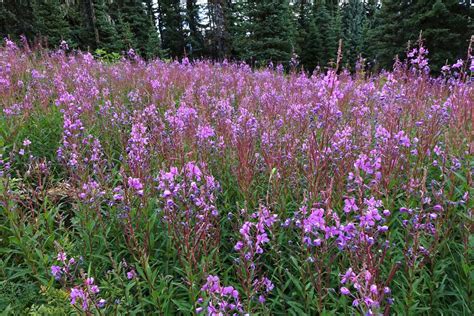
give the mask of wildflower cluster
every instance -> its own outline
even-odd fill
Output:
[[[162,203],[162,208],[163,220],[167,225],[169,233],[175,244],[176,248],[184,260],[191,264],[196,268],[197,263],[201,261],[201,256],[205,256],[209,254],[214,246],[219,242],[219,213],[216,206],[216,194],[219,189],[219,185],[212,175],[209,175],[205,165],[199,165],[193,162],[188,162],[180,170],[176,167],[171,167],[168,171],[162,170],[156,179],[157,187]]]
[[[260,303],[264,303],[268,294],[272,291],[274,286],[272,282],[267,278],[263,274],[262,268],[259,263],[259,258],[264,252],[264,246],[270,242],[270,233],[278,218],[277,214],[272,214],[270,210],[264,206],[260,206],[259,210],[251,215],[251,220],[244,222],[239,231],[241,239],[235,245],[233,249],[239,253],[239,257],[238,261],[241,268],[239,272],[240,280],[248,299],[257,298]]]
[[[221,286],[219,277],[211,275],[209,275],[206,282],[201,289],[205,294],[205,299],[202,297],[198,299],[198,304],[206,303],[206,307],[207,315],[213,316],[224,315],[239,315],[243,313],[243,307],[240,298],[239,292],[233,286]],[[195,310],[198,314],[204,311],[204,307],[199,307]]]
[[[91,308],[102,308],[106,305],[106,300],[99,297],[98,295],[100,291],[98,285],[96,285],[93,277],[88,277],[79,269],[79,265],[82,260],[83,259],[77,260],[73,257],[67,258],[67,254],[62,251],[58,253],[56,261],[59,263],[51,266],[51,275],[64,286],[77,283],[77,279],[81,281],[81,284],[74,286],[67,291],[69,291],[70,301],[71,305],[78,306],[82,311],[87,312],[91,310]]]

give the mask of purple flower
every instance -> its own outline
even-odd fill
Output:
[[[100,290],[98,286],[96,285],[92,285],[90,288],[91,293],[92,293],[96,294],[100,292]]]
[[[100,299],[97,304],[98,307],[100,308],[104,308],[106,303],[106,300],[104,299]]]
[[[462,59],[458,59],[456,63],[451,66],[454,68],[461,68],[463,66],[464,62]]]
[[[130,187],[136,191],[138,195],[143,195],[143,184],[142,184],[140,179],[138,178],[134,178],[130,177],[128,180],[128,183],[129,187]]]
[[[87,299],[85,293],[82,289],[76,287],[71,290],[70,295],[71,304],[73,305],[76,304],[77,300],[81,300],[83,303],[83,310],[86,311],[87,309]],[[85,302],[85,306],[84,304]]]
[[[449,65],[445,65],[440,69],[444,72],[449,72],[451,68]]]
[[[349,289],[348,289],[345,287],[341,287],[341,288],[340,290],[342,295],[349,295],[350,293]]]
[[[352,269],[353,268],[349,268],[343,276],[341,280],[341,283],[344,284],[349,281],[350,281],[357,276],[355,274]]]
[[[59,252],[57,256],[57,260],[63,262],[65,262],[67,258],[67,257],[65,252]]]
[[[374,293],[372,294],[377,294],[378,290],[377,285],[373,284],[370,286],[370,292]]]
[[[86,277],[85,284],[88,285],[93,285],[94,283],[94,278],[92,277],[88,277],[87,279]]]
[[[133,279],[137,277],[137,275],[135,271],[136,270],[129,270],[131,271],[127,272],[127,277],[129,280]]]
[[[239,251],[243,248],[244,245],[242,241],[239,241],[235,244],[234,249],[234,250]]]
[[[344,212],[346,213],[350,213],[352,211],[357,211],[359,208],[357,206],[354,198],[347,198],[349,199],[345,199],[344,204],[345,202],[344,208]]]
[[[59,280],[61,278],[62,274],[62,268],[60,266],[52,265],[51,268],[51,273],[56,280]]]

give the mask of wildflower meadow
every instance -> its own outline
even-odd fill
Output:
[[[420,42],[394,63],[393,69],[375,74],[367,73],[362,60],[352,73],[337,63],[309,74],[296,67],[273,65],[255,70],[243,62],[187,60],[143,60],[132,51],[111,60],[69,49],[64,41],[58,50],[38,49],[4,40],[0,49],[0,307],[5,315],[468,315],[474,314],[473,174],[474,170],[474,61],[470,47],[466,58],[430,73],[429,53]]]

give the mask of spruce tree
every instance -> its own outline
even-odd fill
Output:
[[[457,58],[463,57],[467,46],[470,35],[468,27],[470,13],[472,9],[468,1],[448,0],[420,0],[415,2],[408,0],[399,1],[391,0],[384,0],[374,22],[378,25],[370,33],[371,50],[382,67],[389,68],[393,63],[394,56],[398,54],[402,57],[409,41],[415,42],[422,30],[425,44],[431,52],[429,56],[433,70],[437,69],[443,65],[446,59],[453,61]]]
[[[466,2],[464,4],[457,0],[439,0],[433,1],[421,0],[415,5],[413,17],[409,20],[409,26],[418,31],[422,31],[422,35],[426,45],[430,52],[429,56],[431,69],[438,71],[442,67],[446,60],[453,63],[459,58],[464,58],[466,53],[469,39],[471,35],[467,27],[469,20],[469,13],[470,7]]]
[[[24,35],[27,39],[32,40],[35,35],[35,30],[34,19],[31,1],[0,1],[0,35],[2,39],[5,37],[9,37],[13,40],[17,39],[20,35]]]
[[[316,41],[314,45],[314,54],[317,59],[319,65],[323,68],[327,66],[330,60],[334,60],[337,53],[337,47],[340,36],[340,21],[339,16],[332,17],[325,2],[323,1],[315,1],[313,6],[314,24],[315,26],[310,39],[314,39]]]
[[[363,45],[363,38],[364,26],[366,22],[366,13],[364,5],[360,0],[349,0],[342,8],[342,23],[344,46],[344,59],[350,66],[354,66],[358,57],[362,53]]]
[[[311,73],[323,60],[324,53],[322,49],[325,43],[320,29],[316,19],[316,13],[309,1],[305,0],[301,0],[297,5],[297,34],[296,41],[297,53],[302,67]],[[329,20],[329,15],[326,16]]]
[[[186,0],[185,21],[188,29],[186,39],[186,51],[189,56],[193,57],[196,55],[202,55],[204,43],[203,37],[200,28],[201,28],[200,7],[196,0]]]
[[[249,7],[248,14],[249,22],[247,32],[249,39],[248,54],[246,54],[247,59],[261,66],[266,64],[271,61],[275,64],[281,63],[287,65],[290,61],[293,50],[293,32],[289,4],[287,0],[248,0]]]
[[[383,0],[380,8],[375,17],[376,27],[369,33],[371,49],[375,54],[370,59],[384,68],[391,68],[393,64],[396,55],[402,56],[406,49],[408,40],[417,38],[419,31],[408,27],[408,21],[413,13],[412,1],[408,0]]]
[[[367,65],[370,67],[373,65],[373,56],[375,55],[373,47],[375,46],[371,42],[371,34],[376,26],[376,20],[375,18],[380,8],[377,0],[369,0],[364,3],[365,11],[365,16],[362,33],[362,38],[363,56],[366,60]]]
[[[66,15],[63,6],[59,0],[54,0],[46,1],[36,0],[32,2],[32,10],[34,18],[34,23],[36,35],[44,41],[46,41],[50,47],[58,46],[62,40],[70,41],[70,27],[65,17]]]
[[[207,8],[209,20],[208,29],[205,40],[209,42],[209,45],[205,46],[204,48],[207,55],[214,59],[222,59],[231,53],[232,43],[232,36],[233,26],[235,25],[235,21],[233,13],[233,5],[232,0],[209,0]]]
[[[99,40],[97,44],[97,48],[102,48],[109,52],[119,52],[125,49],[120,40],[118,35],[117,30],[110,14],[110,10],[106,1],[107,0],[95,0],[94,2],[95,22],[97,30]]]
[[[183,56],[185,46],[185,42],[181,12],[180,1],[178,0],[159,0],[159,20],[161,24],[161,33],[162,47],[169,57],[179,57]]]
[[[227,25],[229,34],[231,41],[231,45],[230,52],[233,57],[240,60],[246,60],[249,56],[248,48],[249,49],[251,40],[247,31],[252,28],[252,23],[249,19],[249,13],[252,5],[246,0],[231,1],[229,5],[230,9],[226,14],[226,18],[228,21]]]

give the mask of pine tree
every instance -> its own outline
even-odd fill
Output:
[[[125,18],[123,13],[116,6],[112,6],[110,11],[114,22],[115,28],[117,32],[117,36],[121,44],[120,45],[121,49],[126,50],[136,47],[137,43],[136,44],[136,39],[133,33],[130,25]]]
[[[159,11],[158,9],[159,20],[161,24],[161,33],[162,47],[170,57],[179,57],[183,56],[185,46],[185,42],[181,12],[180,1],[178,0],[159,0]]]
[[[363,46],[363,38],[364,26],[366,22],[366,13],[364,5],[360,0],[350,0],[342,6],[342,25],[343,33],[345,62],[349,63],[349,66],[354,66],[359,56],[362,52]]]
[[[220,60],[227,56],[231,53],[232,43],[232,39],[231,32],[233,31],[232,27],[235,25],[235,21],[232,10],[233,6],[232,0],[209,0],[207,8],[209,20],[208,31],[206,34],[206,41],[210,44],[204,47],[206,54],[212,58]]]
[[[375,55],[371,41],[372,39],[370,35],[373,31],[376,26],[376,20],[375,18],[380,8],[377,0],[369,0],[364,3],[365,11],[365,19],[363,24],[362,37],[363,56],[362,57],[366,58],[366,62],[369,67],[372,66],[373,63],[371,59]]]
[[[158,34],[152,17],[149,16],[149,7],[139,0],[116,0],[110,5],[112,15],[115,22],[117,32],[123,43],[123,47],[128,48],[132,48],[141,55],[147,57],[152,57],[160,54],[160,46]]]
[[[160,32],[157,28],[157,22],[156,24],[157,15],[156,17],[157,12],[157,8],[156,8],[153,0],[144,0],[147,16],[149,20],[149,25],[150,31],[148,41],[146,44],[145,54],[147,58],[158,57],[156,56],[163,57],[163,52],[161,46]]]
[[[429,56],[431,68],[436,71],[442,67],[446,60],[454,64],[456,59],[464,57],[467,49],[469,39],[471,35],[468,30],[467,26],[469,22],[468,16],[470,8],[467,3],[461,3],[457,0],[438,0],[434,1],[420,0],[416,5],[414,9],[415,14],[410,20],[409,26],[418,31],[423,31],[422,35],[426,45],[430,52]]]
[[[230,52],[233,57],[240,60],[246,60],[249,56],[248,48],[249,49],[251,40],[249,35],[248,30],[252,28],[252,21],[249,20],[249,16],[251,5],[247,0],[237,0],[235,1],[231,1],[230,8],[226,16],[229,22],[227,23],[230,39],[231,37],[231,45]]]
[[[331,14],[329,34],[327,42],[327,58],[330,63],[335,63],[339,46],[339,42],[343,37],[343,33],[342,16],[341,11],[339,5],[331,10]]]
[[[35,37],[34,20],[31,1],[0,1],[0,35],[2,39],[5,37],[9,37],[13,40],[17,39],[21,34],[31,40]]]
[[[275,64],[289,64],[293,50],[293,32],[289,5],[287,0],[277,0],[273,1],[269,0],[249,0],[248,15],[249,22],[247,31],[249,35],[248,53],[245,58],[259,65],[265,65],[271,61]]]
[[[313,49],[314,55],[318,64],[323,68],[328,64],[330,60],[335,58],[337,51],[337,47],[340,36],[340,25],[341,27],[339,16],[336,16],[337,20],[330,13],[325,2],[321,1],[316,1],[313,5],[314,27],[309,39],[310,40],[314,40]]]
[[[413,13],[413,7],[410,0],[382,0],[381,8],[376,14],[375,19],[376,27],[369,33],[370,41],[370,50],[375,53],[370,59],[384,68],[391,68],[396,55],[402,56],[406,49],[408,40],[417,38],[419,31],[408,27],[408,21]]]
[[[315,14],[315,10],[313,10],[312,4],[306,0],[300,0],[296,7],[297,13],[297,33],[296,42],[297,52],[301,64],[307,71],[311,72],[315,69],[317,65],[321,63],[324,54],[322,50],[324,46],[322,35],[316,21]],[[328,19],[329,15],[327,15]]]
[[[391,0],[382,1],[381,10],[376,15],[376,26],[370,34],[372,46],[370,50],[374,52],[376,59],[382,67],[390,67],[393,63],[394,56],[398,54],[402,57],[409,41],[415,42],[422,30],[425,44],[431,52],[429,56],[433,69],[439,69],[447,58],[451,61],[464,55],[470,35],[468,28],[469,16],[472,9],[468,1],[448,0],[420,0],[415,2],[408,0],[399,1]]]
[[[202,55],[203,46],[204,46],[203,38],[202,34],[200,30],[201,26],[201,20],[199,11],[200,7],[195,0],[186,0],[185,21],[188,29],[186,39],[186,51],[188,55],[192,57],[196,55]]]
[[[105,0],[95,0],[94,3],[95,24],[96,26],[98,38],[97,48],[102,48],[109,52],[119,52],[125,49],[125,47],[123,47],[118,35],[117,30],[115,26],[109,13],[110,10]]]
[[[59,0],[54,0],[46,1],[36,0],[32,2],[32,10],[34,18],[34,23],[36,35],[47,42],[49,46],[53,47],[58,46],[61,40],[70,40],[70,27],[65,17],[66,15],[63,6]]]

